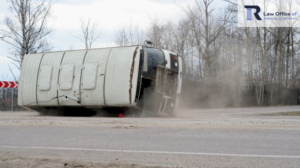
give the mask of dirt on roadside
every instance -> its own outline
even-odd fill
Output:
[[[31,158],[27,158],[14,155],[10,154],[1,154],[0,152],[0,167],[3,168],[166,168],[168,167],[154,166],[149,165],[131,164],[127,164],[115,162],[113,163],[96,163],[90,162],[74,161],[63,160],[57,159],[53,159]]]
[[[178,118],[112,118],[90,117],[75,117],[45,116],[41,116],[35,112],[0,112],[0,125],[12,125],[35,126],[82,126],[80,127],[89,126],[106,127],[130,129],[135,129],[143,127],[166,127],[170,128],[187,127],[198,127],[233,127],[237,128],[248,127],[265,127],[272,128],[276,127],[283,128],[300,128],[300,121],[298,116],[263,116],[264,113],[241,115],[230,115],[215,114],[207,112],[200,115],[196,117],[190,118],[186,117]],[[273,113],[265,113],[269,115]]]

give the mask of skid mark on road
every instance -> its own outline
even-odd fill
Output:
[[[207,156],[219,156],[238,157],[249,157],[268,158],[283,158],[296,159],[300,159],[300,156],[286,155],[262,155],[242,154],[231,154],[213,153],[209,153],[189,152],[181,152],[161,151],[149,151],[129,150],[124,150],[104,149],[99,149],[79,148],[70,148],[50,147],[29,147],[9,146],[0,146],[0,148],[15,149],[41,149],[46,150],[44,149],[53,150],[57,150],[76,151],[91,151],[106,152],[110,152],[129,153],[135,153],[154,154],[161,154],[180,155],[197,155],[202,156],[200,155]]]

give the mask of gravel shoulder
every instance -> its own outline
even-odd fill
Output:
[[[111,118],[89,117],[67,117],[41,116],[36,112],[0,112],[0,125],[21,125],[38,126],[36,125],[45,126],[86,126],[117,127],[115,128],[122,127],[126,128],[133,127],[205,127],[248,127],[287,128],[300,128],[300,116],[277,116],[272,113],[257,113],[238,114],[234,112],[228,112],[220,113],[208,111],[201,112],[197,111],[190,110],[181,112],[181,113],[185,115],[178,115],[177,117],[167,118]]]
[[[125,168],[123,167],[130,168],[166,168],[168,167],[156,166],[147,165],[135,164],[130,164],[115,162],[105,163],[103,162],[99,163],[91,162],[87,162],[71,160],[54,159],[36,158],[23,157],[19,156],[10,154],[4,154],[0,153],[0,166],[4,168],[22,168],[20,167],[26,168],[24,167],[33,168],[94,168]]]

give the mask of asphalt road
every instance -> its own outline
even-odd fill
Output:
[[[94,118],[50,117],[39,116],[34,113],[0,113],[0,154],[11,154],[23,157],[35,158],[62,159],[74,161],[116,163],[128,163],[133,164],[177,167],[300,167],[300,117],[268,117],[252,115],[258,113],[268,113],[294,111],[300,111],[299,105],[292,107],[251,108],[235,109],[195,110],[186,110],[181,114],[181,118],[153,118],[149,119],[127,118]]]
[[[210,117],[208,116],[215,117],[228,116],[243,117],[247,116],[248,117],[253,115],[254,114],[261,114],[261,113],[265,114],[272,113],[287,112],[291,112],[300,111],[300,106],[279,106],[277,107],[263,107],[243,108],[235,108],[217,109],[213,109],[189,110],[182,110],[179,114],[179,116],[189,118],[193,118]],[[259,117],[255,117],[253,118],[257,118]],[[299,118],[300,118],[300,117],[296,117]]]

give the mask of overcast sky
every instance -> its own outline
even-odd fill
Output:
[[[134,24],[138,24],[141,28],[146,29],[151,17],[152,18],[158,17],[161,21],[176,21],[183,17],[184,13],[177,4],[188,2],[190,3],[193,0],[115,0],[58,0],[52,9],[52,13],[53,17],[50,19],[49,26],[54,30],[52,34],[49,38],[51,45],[55,48],[52,50],[84,49],[84,44],[74,36],[80,34],[79,22],[79,18],[90,18],[94,21],[98,21],[102,34],[93,47],[105,47],[112,46],[113,44],[115,30],[120,26],[127,26],[131,22]],[[0,41],[0,80],[13,80],[13,79],[9,70],[8,65],[12,67],[14,74],[19,78],[19,71],[11,64],[11,60],[7,58],[9,47],[4,42]],[[10,4],[5,0],[0,0],[0,22],[1,24],[0,29],[3,25],[3,20],[5,16],[10,14],[9,8]]]

